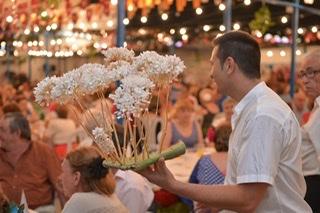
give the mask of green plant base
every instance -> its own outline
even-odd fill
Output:
[[[171,146],[167,149],[160,153],[155,152],[150,154],[148,159],[138,160],[135,163],[134,158],[127,160],[128,161],[124,164],[120,164],[119,162],[109,160],[105,160],[103,161],[103,165],[104,167],[108,167],[115,168],[123,170],[130,170],[139,171],[145,169],[156,162],[162,157],[166,160],[172,159],[179,156],[184,154],[186,150],[186,148],[185,144],[181,141],[180,141],[176,144]]]

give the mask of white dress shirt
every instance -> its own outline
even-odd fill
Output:
[[[233,131],[230,137],[228,158],[227,173],[224,183],[228,185],[250,183],[266,183],[270,185],[265,196],[259,205],[255,212],[271,212],[278,213],[301,212],[312,212],[311,209],[303,199],[306,191],[306,186],[302,172],[302,166],[300,149],[301,145],[301,138],[299,128],[299,124],[290,108],[263,82],[261,82],[245,95],[235,108],[234,114],[232,118],[232,127]]]
[[[308,122],[301,128],[302,134],[302,154],[303,168],[303,172],[305,176],[312,175],[319,175],[320,173],[320,96],[315,99],[314,107],[310,115]]]
[[[121,202],[129,209],[130,213],[142,213],[146,212],[151,205],[154,197],[154,194],[150,185],[145,178],[138,174],[129,170],[125,171],[119,170],[115,173],[116,183],[116,193]]]

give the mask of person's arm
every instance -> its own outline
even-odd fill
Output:
[[[197,121],[196,123],[196,127],[198,138],[198,144],[196,144],[200,147],[204,147],[203,133],[202,132],[201,127]]]
[[[264,197],[268,188],[269,184],[265,183],[253,183],[234,185],[205,185],[185,183],[176,180],[166,166],[164,160],[160,159],[154,166],[153,170],[150,168],[139,173],[144,176],[150,181],[158,185],[163,188],[172,192],[172,193],[180,195],[216,208],[227,209],[239,212],[253,212],[258,206]]]

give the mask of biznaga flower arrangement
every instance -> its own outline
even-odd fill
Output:
[[[148,106],[150,102],[152,91],[156,89],[165,89],[168,101],[170,86],[173,81],[185,68],[184,64],[181,59],[173,55],[162,56],[153,51],[146,51],[135,57],[134,51],[124,48],[110,48],[103,52],[105,59],[105,65],[97,64],[85,64],[78,68],[70,71],[59,77],[48,77],[38,83],[34,90],[34,94],[37,102],[41,104],[47,104],[53,101],[63,104],[70,102],[80,108],[84,112],[82,115],[85,119],[80,119],[81,116],[75,111],[79,122],[86,132],[101,150],[105,158],[104,165],[121,169],[130,169],[139,170],[147,167],[162,157],[166,159],[170,159],[185,153],[185,146],[183,142],[174,145],[167,150],[162,150],[162,146],[165,135],[165,132],[161,137],[159,150],[157,152],[149,153],[149,144],[145,137],[151,131],[147,126],[143,126],[142,119],[148,115]],[[123,144],[120,144],[115,122],[110,108],[107,104],[104,95],[104,90],[117,80],[120,84],[113,94],[109,95],[117,109],[115,115],[119,118],[123,118],[124,140]],[[95,94],[99,97],[101,113],[103,119],[98,119],[85,102],[81,101],[83,96]],[[85,123],[92,119],[95,123],[96,128],[91,131]],[[165,113],[164,130],[167,126],[167,113]],[[129,144],[133,151],[128,155],[127,148]],[[138,146],[142,146],[142,151],[138,153]],[[115,141],[112,140],[114,135]]]

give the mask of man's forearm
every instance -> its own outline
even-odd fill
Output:
[[[239,212],[252,212],[258,205],[263,197],[266,190],[267,185],[262,183],[257,185],[266,185],[259,190],[259,186],[257,191],[253,191],[257,189],[257,187],[251,184],[237,185],[204,185],[183,183],[178,181],[174,181],[167,189],[176,194],[184,196],[196,201],[201,202],[210,206],[225,209],[233,210]],[[265,188],[265,190],[262,189]]]

